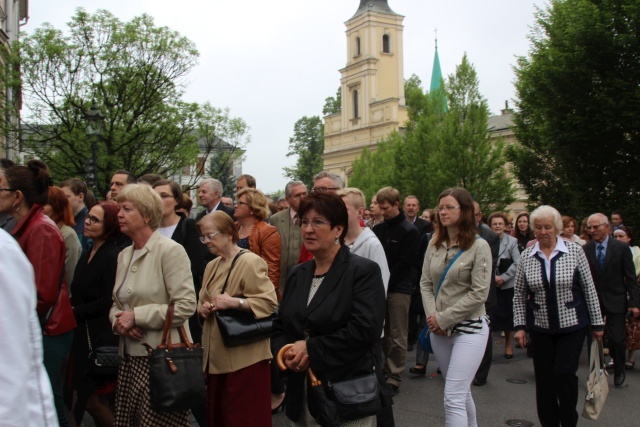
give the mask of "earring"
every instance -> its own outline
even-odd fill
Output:
[[[15,212],[18,212],[20,208],[20,206],[15,204],[15,203],[11,206],[13,207]]]
[[[337,245],[339,244],[339,240],[340,239],[336,238],[334,243]]]

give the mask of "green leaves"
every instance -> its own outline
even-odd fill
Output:
[[[310,117],[304,116],[295,123],[294,128],[294,136],[289,139],[289,150],[286,156],[298,156],[296,163],[294,167],[284,167],[285,176],[293,180],[298,180],[304,182],[309,189],[313,187],[313,176],[323,168],[323,163],[322,156],[324,149],[324,126],[319,116],[314,116]]]

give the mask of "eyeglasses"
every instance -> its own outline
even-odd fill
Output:
[[[594,230],[602,226],[607,225],[606,223],[601,223],[603,224],[600,224],[592,226],[587,225],[585,228],[588,230]]]
[[[160,193],[162,194],[159,194],[162,200],[163,199],[167,199],[172,198],[176,199],[175,198],[172,194]]]
[[[1,188],[0,186],[0,192],[3,191],[16,191],[16,189],[10,188]]]
[[[312,190],[312,192],[321,192],[336,191],[340,189],[339,187],[313,187]]]
[[[449,206],[440,206],[436,208],[438,212],[442,212],[446,211],[448,212],[458,210],[460,209],[460,206],[453,206],[447,205]]]
[[[94,225],[98,223],[102,222],[104,221],[100,219],[95,216],[91,215],[88,215],[86,219],[88,220],[91,225]]]
[[[301,228],[305,228],[310,224],[314,230],[317,229],[321,228],[326,225],[330,225],[330,222],[317,219],[310,220],[306,219],[301,219],[298,224]]]
[[[245,202],[240,201],[236,201],[235,204],[236,205],[244,205],[249,206],[249,204]]]
[[[199,237],[199,240],[204,244],[208,242],[213,240],[213,239],[216,235],[220,234],[220,231],[213,233],[202,236]]]

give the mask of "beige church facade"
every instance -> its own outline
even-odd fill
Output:
[[[403,48],[403,16],[395,13],[388,6],[386,0],[362,0],[359,8],[353,17],[346,22],[347,54],[347,65],[340,70],[341,76],[342,105],[341,112],[325,117],[324,169],[338,173],[347,180],[351,172],[352,163],[359,157],[364,147],[375,149],[376,144],[393,131],[402,128],[408,119],[404,93]]]

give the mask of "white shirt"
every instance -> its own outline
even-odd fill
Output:
[[[178,223],[177,224],[166,227],[160,227],[157,229],[160,234],[167,238],[171,239],[173,234],[175,231],[177,227]]]
[[[0,340],[3,344],[0,349],[0,422],[3,427],[59,426],[54,406],[51,385],[43,363],[42,333],[36,311],[37,298],[33,268],[16,241],[8,233],[0,229],[0,286],[2,293],[0,300]]]
[[[549,258],[547,258],[543,251],[540,249],[539,242],[536,242],[529,256],[533,257],[539,252],[545,264],[545,271],[548,282],[552,281],[550,276],[551,270],[550,261],[560,252],[568,253],[568,250],[564,241],[564,239],[557,235],[557,241],[556,245]]]

